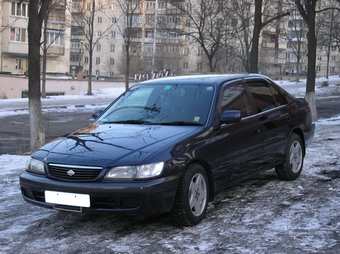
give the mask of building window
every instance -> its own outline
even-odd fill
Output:
[[[101,51],[101,44],[98,43],[96,46],[97,51]]]
[[[11,28],[10,31],[10,41],[25,42],[26,42],[26,29],[18,28]]]
[[[188,62],[183,62],[183,69],[186,70],[188,69]]]
[[[158,1],[158,9],[166,9],[167,5],[168,4],[164,1],[160,1],[159,3]]]
[[[114,65],[114,58],[110,58],[110,65]]]
[[[150,2],[152,1],[147,1],[146,4],[146,9],[155,9],[155,1]]]
[[[88,64],[89,63],[89,59],[90,58],[86,57],[84,59],[85,64]]]
[[[28,4],[21,3],[17,2],[12,2],[11,9],[11,15],[23,17],[27,17],[29,16],[28,13]]]
[[[179,53],[179,46],[169,46],[168,51],[170,53]]]
[[[22,69],[22,59],[16,59],[16,64],[15,69],[20,70]]]
[[[114,72],[110,72],[110,76],[113,77],[114,76]]]
[[[79,41],[71,41],[71,48],[81,48],[81,42]]]
[[[184,48],[184,55],[189,55],[189,48]]]
[[[197,66],[197,71],[202,71],[203,67],[203,64],[202,63],[198,63]]]
[[[48,31],[47,34],[47,45],[59,45],[63,46],[64,44],[64,34],[63,34],[59,32],[52,32]]]
[[[319,54],[317,57],[317,60],[322,60],[322,58]]]
[[[141,22],[141,16],[139,15],[133,15],[132,18],[132,23],[136,24],[140,24]]]
[[[148,67],[152,67],[152,60],[146,60],[146,66]]]
[[[96,64],[100,64],[100,58],[98,57],[96,57]]]
[[[102,17],[98,17],[98,23],[102,23]]]
[[[330,59],[331,61],[335,61],[336,60],[336,56],[331,56]]]
[[[152,53],[153,51],[153,45],[151,44],[145,44],[144,47],[144,52],[148,53]]]
[[[116,18],[114,16],[111,21],[113,25],[114,24],[116,23]]]
[[[111,52],[115,52],[115,45],[113,44],[110,45],[110,50]]]
[[[80,62],[81,60],[81,55],[77,54],[79,55],[71,54],[70,57],[70,61],[73,62]]]
[[[321,71],[321,66],[316,66],[316,71],[319,72]]]
[[[335,72],[335,67],[330,67],[330,72],[333,73]]]
[[[114,31],[111,32],[111,37],[114,38],[116,37],[116,32]]]
[[[146,23],[150,24],[154,24],[155,22],[155,16],[153,15],[146,15]]]
[[[97,37],[101,37],[102,35],[102,31],[97,31]]]

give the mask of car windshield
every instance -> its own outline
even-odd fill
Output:
[[[99,124],[120,123],[137,124],[151,124],[174,125],[205,125],[211,106],[214,90],[214,86],[185,84],[184,85],[160,84],[155,84],[143,85],[141,84],[134,87],[126,92],[112,105],[105,112],[96,122]]]

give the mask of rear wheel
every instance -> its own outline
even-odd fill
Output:
[[[303,146],[304,148],[303,143],[300,137],[296,134],[292,134],[287,144],[285,157],[283,163],[275,168],[277,174],[280,179],[287,180],[294,180],[298,178],[301,173],[303,167],[304,153]]]
[[[192,226],[197,224],[201,222],[205,215],[207,209],[209,193],[209,185],[207,176],[205,171],[201,165],[197,164],[192,164],[184,173],[182,177],[177,191],[175,205],[174,204],[173,214],[178,224],[185,226]]]

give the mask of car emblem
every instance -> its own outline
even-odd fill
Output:
[[[72,170],[68,170],[70,171],[67,171],[67,174],[70,176],[72,176],[76,173]]]

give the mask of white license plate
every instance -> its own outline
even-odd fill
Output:
[[[90,207],[90,196],[87,194],[68,193],[64,192],[48,191],[46,189],[45,194],[45,202],[50,203],[62,205],[74,206],[81,207]]]

